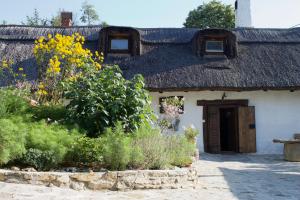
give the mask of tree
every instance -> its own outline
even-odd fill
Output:
[[[96,10],[94,6],[94,5],[89,4],[88,1],[85,1],[82,5],[81,12],[82,10],[82,15],[80,19],[82,23],[86,23],[88,25],[92,25],[94,22],[99,21],[99,15],[98,15]]]
[[[201,29],[210,28],[223,28],[227,29],[234,28],[235,24],[235,18],[234,9],[232,5],[226,5],[224,4],[220,1],[216,0],[212,0],[212,1],[208,3],[204,3],[198,7],[198,8],[191,11],[190,12],[188,16],[184,25],[187,28],[203,28]]]
[[[49,20],[46,18],[41,18],[37,9],[34,9],[33,16],[26,16],[26,22],[22,22],[22,24],[32,26],[38,26],[43,25],[41,26],[49,25]]]

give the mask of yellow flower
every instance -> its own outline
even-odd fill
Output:
[[[20,71],[22,71],[25,70],[21,67],[17,69]]]

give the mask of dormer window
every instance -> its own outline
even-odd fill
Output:
[[[206,44],[205,51],[208,53],[223,53],[224,51],[224,44],[223,40],[206,40]]]
[[[196,55],[201,57],[202,58],[208,57],[206,58],[208,58],[212,56],[214,57],[216,56],[222,58],[226,58],[231,59],[236,57],[237,55],[237,42],[236,37],[234,33],[230,31],[222,29],[204,29],[196,33],[194,37],[192,42],[193,44],[193,50]]]
[[[106,27],[101,30],[100,35],[100,51],[104,53],[105,56],[133,56],[140,55],[140,36],[139,32],[135,29],[128,27]]]

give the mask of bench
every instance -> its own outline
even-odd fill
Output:
[[[284,145],[284,159],[288,161],[295,162],[300,162],[300,134],[295,134],[294,137],[294,139],[290,140],[284,140],[274,139],[273,142],[276,143],[283,143]]]

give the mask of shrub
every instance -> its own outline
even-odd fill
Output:
[[[26,126],[22,121],[20,117],[15,117],[15,119],[9,118],[11,119],[0,119],[0,164],[5,164],[11,160],[21,157],[22,155],[26,151],[25,146]]]
[[[93,163],[103,164],[103,142],[101,138],[95,138],[81,137],[76,140],[68,154],[67,159],[67,160],[71,162],[87,164],[87,165]]]
[[[61,105],[42,105],[34,107],[33,106],[30,110],[30,111],[32,114],[34,119],[40,121],[38,120],[46,119],[44,120],[59,121],[64,120],[67,116],[66,111],[67,113],[65,106]]]
[[[185,136],[189,142],[194,143],[196,142],[196,138],[199,133],[199,131],[195,128],[192,126],[187,127],[189,128],[185,128],[184,133]]]
[[[56,163],[56,165],[60,164],[64,159],[68,151],[72,146],[72,145],[79,136],[79,132],[74,129],[70,131],[63,126],[59,125],[53,124],[48,125],[44,120],[39,122],[35,122],[27,123],[28,129],[28,133],[26,143],[26,149],[37,149],[43,152],[54,152],[54,157],[53,159]]]
[[[194,143],[190,143],[184,136],[180,135],[175,135],[171,136],[165,136],[168,149],[169,159],[170,165],[181,167],[184,167],[192,163],[192,157],[194,156],[195,150],[195,145]]]
[[[1,99],[0,108],[0,118],[8,117],[8,115],[16,114],[18,115],[24,113],[29,108],[29,104],[28,103],[22,96],[24,92],[20,90],[9,88],[2,88],[4,89],[0,89],[0,101]]]
[[[150,100],[148,92],[144,88],[144,82],[142,76],[135,76],[130,82],[122,77],[121,70],[116,66],[112,67],[107,67],[97,73],[86,76],[79,77],[76,82],[73,82],[66,87],[65,97],[71,100],[69,105],[67,107],[70,118],[88,131],[89,136],[95,136],[104,131],[108,127],[114,127],[116,122],[121,121],[126,131],[131,131],[136,129],[143,124],[148,124],[153,117],[153,115],[150,104]]]
[[[159,130],[155,129],[150,129],[146,127],[142,127],[135,132],[135,137],[133,138],[132,145],[133,150],[138,150],[137,152],[133,151],[135,155],[136,154],[139,153],[139,157],[135,157],[133,154],[131,157],[131,161],[134,165],[133,167],[143,168],[150,169],[159,169],[163,168],[167,166],[169,162],[169,158],[167,152],[167,148],[165,138],[160,134]]]
[[[103,156],[104,158],[104,162],[106,166],[107,167],[112,170],[125,170],[127,167],[130,160],[131,146],[131,142],[130,137],[125,134],[121,124],[117,123],[116,127],[112,129],[113,128],[108,128],[104,136],[102,137],[104,146]]]
[[[33,149],[31,148],[27,150],[27,151],[18,162],[22,164],[22,165],[29,166],[33,167],[38,170],[49,170],[58,166],[56,165],[61,161],[57,160],[56,161],[57,157],[54,151],[44,151],[37,149]]]

